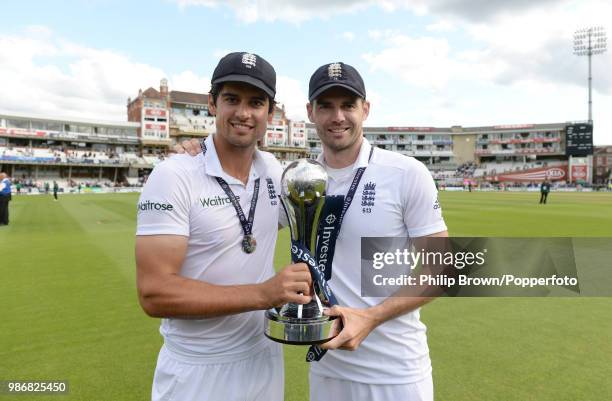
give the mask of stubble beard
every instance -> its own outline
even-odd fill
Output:
[[[240,134],[231,131],[235,129],[230,125],[226,128],[226,133],[223,137],[225,142],[234,147],[240,149],[246,149],[255,147],[259,138],[263,136],[257,133],[257,127],[255,127],[255,131],[254,135],[249,135]]]
[[[338,153],[352,148],[359,139],[359,135],[354,132],[356,128],[351,128],[347,138],[343,138],[338,141],[332,140],[325,140],[321,139],[321,142],[330,150],[336,153]],[[319,138],[328,138],[327,132],[321,133],[320,129],[318,132]]]

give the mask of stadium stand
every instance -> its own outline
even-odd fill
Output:
[[[60,180],[67,190],[79,184],[94,186],[140,186],[155,165],[164,160],[173,144],[189,138],[203,138],[215,132],[215,121],[208,111],[208,96],[204,94],[168,90],[167,81],[162,79],[159,90],[149,87],[127,102],[128,122],[113,122],[94,120],[54,118],[12,113],[0,113],[0,165],[10,176],[23,181],[36,183],[48,179]],[[568,155],[566,135],[568,129],[574,122],[545,124],[527,124],[469,127],[364,127],[364,135],[374,146],[417,158],[427,166],[438,183],[443,186],[461,186],[466,182],[497,186],[502,181],[507,185],[515,185],[510,179],[520,173],[533,174],[534,170],[545,169],[538,177],[548,176],[562,185],[569,182],[587,184],[593,179],[593,157],[586,153],[579,158]],[[257,146],[276,155],[284,167],[297,158],[306,157],[317,158],[322,147],[313,124],[287,119],[284,108],[280,105],[274,109],[268,122],[268,130]],[[607,183],[610,176],[608,158],[601,155],[598,170],[600,182]],[[519,185],[531,185],[522,181]]]

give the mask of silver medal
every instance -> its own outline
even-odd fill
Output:
[[[249,254],[254,252],[256,248],[257,243],[253,235],[251,234],[249,235],[245,235],[242,242],[242,248],[245,253]]]

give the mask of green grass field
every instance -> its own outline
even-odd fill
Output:
[[[147,317],[139,307],[135,290],[134,237],[137,194],[120,195],[65,195],[56,203],[51,196],[15,197],[11,205],[11,226],[0,228],[0,380],[70,380],[70,394],[62,396],[18,396],[16,400],[149,400],[153,370],[161,342],[158,320]],[[609,401],[612,396],[612,298],[443,298],[423,307],[422,316],[428,327],[429,344],[433,363],[436,400],[500,400]],[[440,198],[450,234],[456,236],[612,236],[612,194],[586,193],[552,193],[546,206],[537,205],[538,193],[476,193],[441,193]],[[286,368],[286,400],[308,400],[307,365],[304,361],[305,348],[287,346],[285,350]],[[276,256],[277,267],[288,262],[288,232],[280,234]],[[10,395],[0,395],[0,401],[12,399]]]

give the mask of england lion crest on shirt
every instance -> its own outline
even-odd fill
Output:
[[[372,208],[375,204],[376,188],[376,183],[372,182],[367,182],[363,187],[361,204],[362,208],[362,213],[366,214],[372,212]]]

